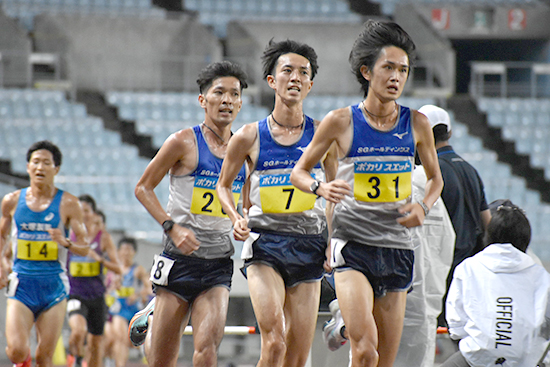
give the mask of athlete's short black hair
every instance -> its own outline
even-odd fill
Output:
[[[135,239],[131,237],[124,237],[119,240],[117,248],[121,249],[120,248],[123,244],[127,244],[132,246],[135,252],[136,251],[137,253],[137,243]]]
[[[489,206],[492,217],[487,229],[487,244],[500,243],[510,243],[520,251],[525,252],[529,244],[531,237],[531,229],[530,224],[523,209],[514,204],[509,200],[501,200],[493,201]]]
[[[91,195],[85,194],[78,196],[79,201],[88,203],[91,207],[93,212],[96,213],[97,207],[95,199],[91,196]]]
[[[364,25],[363,30],[355,41],[349,56],[349,60],[352,72],[361,85],[362,89],[366,97],[369,87],[369,83],[363,76],[360,70],[364,64],[370,70],[372,70],[383,48],[389,46],[394,46],[400,48],[405,51],[408,56],[410,68],[413,65],[416,57],[415,51],[416,47],[410,36],[397,23],[386,21],[378,21],[370,19]]]
[[[287,39],[286,41],[274,42],[272,38],[266,47],[262,56],[263,74],[263,78],[266,79],[268,75],[273,75],[275,69],[279,58],[285,54],[294,53],[303,56],[310,62],[311,70],[311,80],[313,80],[319,67],[315,50],[309,45],[292,40]]]
[[[215,62],[210,64],[200,71],[197,81],[200,93],[206,92],[211,86],[214,80],[221,77],[234,77],[239,80],[241,93],[243,89],[248,87],[247,80],[247,75],[239,65],[230,61],[226,61]]]
[[[449,131],[447,126],[443,124],[439,124],[434,126],[432,130],[433,130],[434,139],[436,144],[440,142],[444,142],[449,140],[451,136],[451,132]]]
[[[27,162],[30,162],[31,156],[35,151],[44,149],[52,153],[54,164],[57,167],[61,166],[62,162],[62,154],[59,148],[53,142],[46,140],[33,143],[27,152],[26,157]]]

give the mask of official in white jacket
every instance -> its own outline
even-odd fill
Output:
[[[441,312],[443,300],[446,288],[446,279],[452,263],[456,237],[451,220],[442,199],[438,198],[426,216],[422,226],[411,228],[411,234],[413,239],[415,259],[413,278],[413,290],[407,294],[407,301],[403,329],[398,353],[393,367],[430,367],[434,366],[436,340],[437,318]],[[421,201],[424,196],[424,187],[427,180],[424,168],[420,165],[415,167],[413,174],[413,201]]]
[[[446,317],[451,338],[456,340],[460,338],[459,351],[442,364],[442,367],[484,367],[488,366],[505,367],[535,367],[542,355],[548,342],[547,321],[550,317],[550,311],[548,303],[550,292],[550,274],[525,253],[529,244],[531,233],[529,222],[522,209],[505,200],[490,206],[494,211],[487,229],[487,247],[475,256],[466,259],[456,268],[448,295]]]

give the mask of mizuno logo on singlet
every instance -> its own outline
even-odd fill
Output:
[[[305,151],[306,147],[298,147],[295,149],[299,150],[303,153]]]
[[[401,141],[405,135],[408,134],[408,131],[407,131],[403,133],[395,133],[392,135],[400,139]]]

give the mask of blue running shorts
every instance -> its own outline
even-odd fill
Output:
[[[7,290],[7,294],[9,298],[18,300],[26,306],[33,312],[35,321],[41,313],[61,302],[68,297],[69,289],[69,283],[66,274],[62,273],[57,275],[39,276],[28,276],[15,273],[9,274],[9,284]]]
[[[164,252],[158,257],[174,261],[166,278],[167,285],[158,284],[152,275],[153,288],[163,288],[175,294],[190,304],[202,293],[214,287],[219,286],[230,289],[233,272],[233,261],[231,258],[207,259]],[[152,271],[153,276],[156,270],[155,266]]]
[[[389,291],[407,291],[411,288],[413,276],[414,253],[413,250],[399,249],[369,246],[351,241],[348,241],[342,250],[342,255],[345,261],[345,264],[336,268],[335,271],[344,271],[352,269],[359,271],[365,275],[373,288],[375,298],[379,298],[385,295]]]
[[[303,282],[318,281],[322,279],[324,271],[323,265],[326,257],[327,240],[321,235],[307,235],[279,234],[262,230],[256,230],[252,229],[252,231],[260,234],[259,238],[252,244],[252,258],[246,260],[244,266],[241,270],[246,278],[246,268],[252,264],[257,263],[262,263],[271,266],[280,274],[284,281],[286,287],[291,287]]]

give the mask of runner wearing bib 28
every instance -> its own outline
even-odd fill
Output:
[[[233,271],[233,247],[230,236],[232,222],[222,209],[215,190],[231,133],[231,126],[242,105],[241,92],[247,87],[245,74],[238,65],[225,61],[211,64],[202,70],[197,81],[200,91],[198,100],[206,115],[202,124],[176,132],[168,138],[150,163],[136,186],[136,196],[164,230],[164,251],[155,257],[150,276],[156,296],[145,309],[136,313],[130,322],[129,331],[130,339],[135,346],[145,343],[145,351],[150,366],[176,366],[183,326],[191,319],[195,351],[193,358],[193,366],[217,366],[217,351],[223,335]],[[168,204],[165,211],[153,190],[168,171],[170,180]],[[246,172],[242,163],[238,173],[238,178],[231,187],[231,206],[236,206],[245,182]]]

